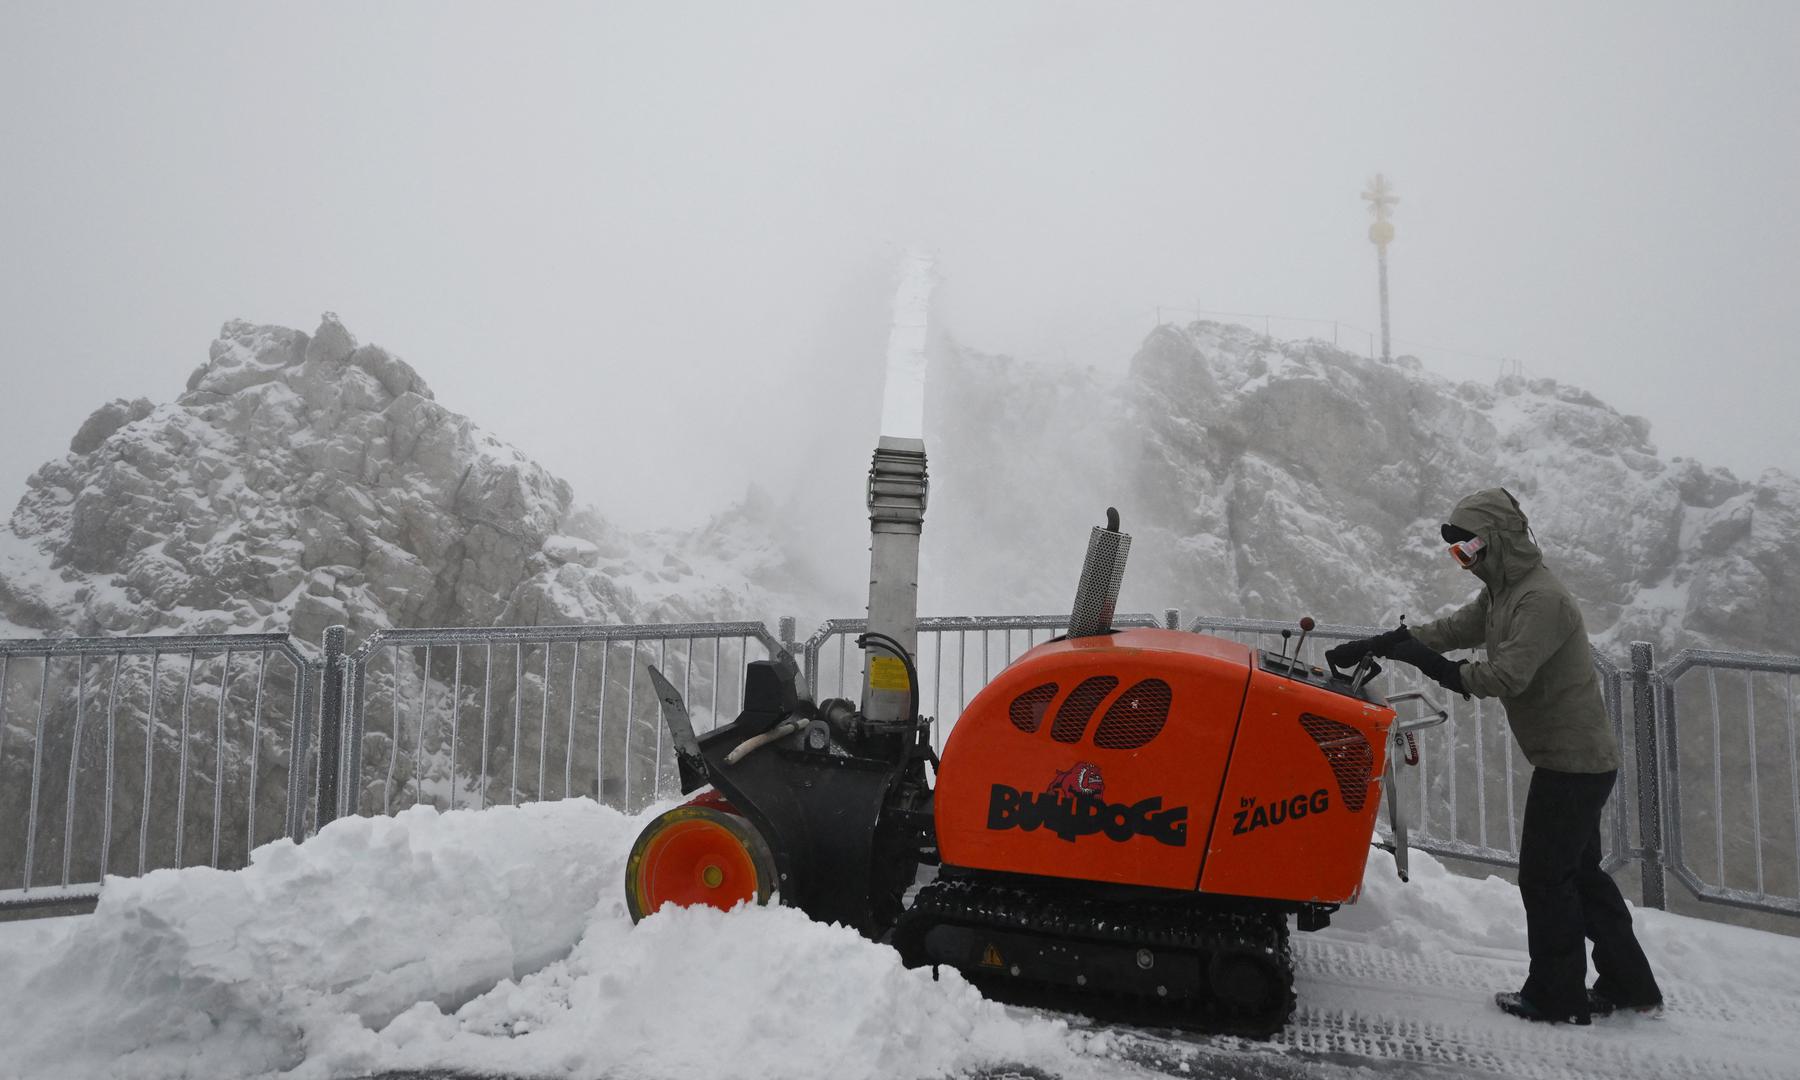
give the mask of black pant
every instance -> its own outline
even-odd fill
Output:
[[[1531,972],[1521,992],[1530,1003],[1551,1014],[1587,1014],[1585,938],[1594,942],[1595,989],[1616,1002],[1635,1004],[1662,1000],[1647,960],[1633,932],[1629,911],[1614,881],[1601,867],[1601,816],[1617,772],[1590,774],[1560,772],[1536,768],[1530,782],[1520,846],[1519,884],[1526,913]]]

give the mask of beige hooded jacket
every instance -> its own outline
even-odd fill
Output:
[[[1619,768],[1618,743],[1606,711],[1581,613],[1573,597],[1543,564],[1541,552],[1529,534],[1527,518],[1507,490],[1494,487],[1463,499],[1450,516],[1449,523],[1477,534],[1486,545],[1484,558],[1472,570],[1486,586],[1477,599],[1444,618],[1412,628],[1415,639],[1438,652],[1486,646],[1486,660],[1466,663],[1461,672],[1465,689],[1478,698],[1499,697],[1523,754],[1534,767],[1574,773],[1602,773]]]

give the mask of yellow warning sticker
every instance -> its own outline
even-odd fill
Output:
[[[896,657],[884,656],[871,657],[869,669],[870,683],[871,689],[881,691],[909,691],[911,687],[905,664]]]
[[[1004,967],[1004,962],[996,947],[989,943],[985,949],[980,962],[982,966],[995,967]]]

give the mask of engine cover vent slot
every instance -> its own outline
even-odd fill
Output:
[[[1367,801],[1373,769],[1373,750],[1367,738],[1355,728],[1347,724],[1311,714],[1302,714],[1299,719],[1301,726],[1319,747],[1334,775],[1344,807],[1353,812],[1360,812]]]
[[[1059,688],[1057,683],[1052,682],[1037,686],[1017,696],[1010,704],[1009,711],[1012,724],[1023,733],[1033,734],[1038,731]]]
[[[1152,741],[1162,730],[1167,720],[1172,702],[1172,690],[1162,679],[1148,678],[1132,685],[1110,706],[1100,721],[1093,739],[1094,745],[1100,748],[1122,750],[1135,750]]]
[[[1112,676],[1094,676],[1081,682],[1059,708],[1052,726],[1052,738],[1057,742],[1072,743],[1079,741],[1085,733],[1092,717],[1101,703],[1118,686],[1119,678]]]

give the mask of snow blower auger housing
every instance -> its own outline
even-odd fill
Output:
[[[678,692],[658,671],[650,669],[671,734],[683,793],[705,792],[653,820],[636,841],[627,864],[627,903],[634,922],[669,902],[729,908],[740,902],[766,903],[775,896],[822,922],[838,922],[879,938],[899,916],[902,892],[914,882],[922,848],[930,846],[929,781],[923,765],[930,756],[929,725],[911,718],[895,723],[872,723],[841,698],[816,705],[806,698],[791,656],[748,664],[742,712],[733,722],[697,738]]]

